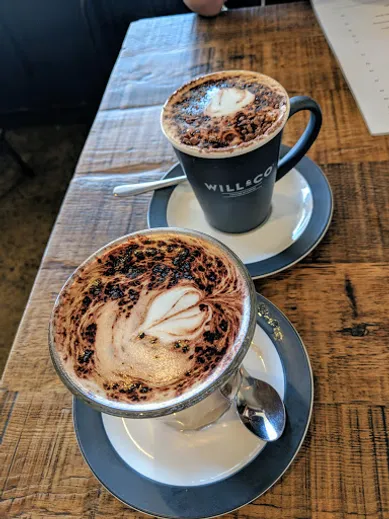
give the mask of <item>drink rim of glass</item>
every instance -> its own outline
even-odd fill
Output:
[[[256,293],[252,279],[243,263],[234,252],[218,240],[202,232],[174,227],[163,227],[157,228],[140,230],[120,237],[108,243],[96,251],[77,267],[62,287],[57,297],[50,317],[48,334],[49,350],[53,365],[60,379],[73,395],[86,403],[98,411],[108,414],[125,418],[151,418],[169,415],[192,406],[205,398],[225,383],[240,366],[250,346],[254,333],[256,322]],[[117,402],[92,393],[75,382],[73,377],[69,375],[56,348],[54,318],[56,309],[60,303],[63,292],[73,281],[78,272],[97,257],[111,248],[125,242],[130,238],[139,235],[157,235],[164,233],[174,233],[201,238],[220,248],[234,263],[239,272],[245,280],[248,288],[250,307],[244,314],[244,337],[240,347],[218,377],[212,380],[212,375],[198,386],[187,391],[178,397],[172,398],[166,401],[142,404],[130,404],[122,402]],[[206,382],[211,378],[211,383]]]
[[[177,150],[194,157],[206,159],[220,159],[231,158],[249,153],[263,146],[271,140],[282,131],[288,119],[290,111],[290,98],[285,88],[276,80],[270,76],[258,72],[240,69],[235,70],[229,70],[213,72],[205,75],[198,76],[183,84],[172,93],[163,105],[160,116],[160,123],[161,129],[164,135],[172,145]],[[281,122],[277,128],[270,134],[258,140],[254,139],[245,146],[229,147],[219,150],[205,151],[181,143],[167,134],[164,127],[163,120],[164,112],[170,100],[182,90],[191,84],[203,79],[226,74],[252,74],[262,78],[282,90],[286,98],[286,110],[283,115]]]

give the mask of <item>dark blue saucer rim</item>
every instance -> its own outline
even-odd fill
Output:
[[[253,280],[263,278],[280,272],[296,264],[313,251],[323,238],[327,231],[331,222],[333,213],[333,196],[331,188],[325,175],[319,166],[306,156],[295,167],[307,182],[311,189],[313,201],[313,208],[311,217],[306,228],[300,237],[290,246],[278,254],[265,260],[245,264]],[[168,227],[167,216],[167,207],[175,186],[155,191],[149,205],[147,220],[148,228],[163,227]],[[182,167],[177,163],[162,178],[172,178],[183,175]],[[282,144],[280,156],[285,155],[290,148]]]
[[[287,414],[287,422],[284,434],[277,442],[267,444],[257,457],[240,471],[227,479],[207,485],[191,487],[181,487],[162,484],[142,476],[123,461],[113,448],[106,434],[103,424],[101,414],[79,400],[73,399],[73,417],[76,436],[82,455],[97,479],[114,496],[125,504],[139,511],[151,515],[171,519],[197,519],[210,518],[234,511],[258,498],[277,482],[293,461],[303,442],[311,419],[313,400],[313,376],[307,352],[301,338],[284,314],[267,299],[258,294],[258,304],[267,308],[272,319],[258,316],[258,323],[268,335],[279,353],[284,371],[286,388],[284,401]],[[278,323],[283,335],[282,339],[277,338],[270,323]]]

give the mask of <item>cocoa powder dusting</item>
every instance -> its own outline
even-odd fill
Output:
[[[261,82],[258,77],[246,75],[211,79],[195,85],[187,90],[183,89],[182,95],[173,96],[172,101],[165,106],[163,116],[164,125],[168,132],[177,140],[185,145],[207,150],[220,150],[241,145],[262,137],[274,132],[282,123],[282,117],[286,110],[287,102],[286,94],[281,91]],[[204,107],[204,103],[210,90],[215,88],[220,89],[233,88],[249,92],[254,95],[254,100],[250,103],[234,113],[217,117],[206,115]]]
[[[76,280],[63,293],[55,318],[55,339],[57,350],[71,367],[80,380],[92,380],[99,385],[108,398],[133,403],[162,400],[173,394],[179,395],[208,376],[228,354],[240,329],[245,291],[242,278],[226,257],[217,255],[215,249],[207,250],[200,241],[186,240],[173,236],[161,240],[139,235],[103,254],[85,267]],[[172,307],[171,315],[198,311],[194,328],[188,331],[188,338],[176,340],[165,339],[154,325],[146,325],[145,305],[151,306],[157,295],[166,294],[181,287],[187,297],[196,299],[188,304],[188,309],[181,309],[183,299],[179,299]],[[133,319],[139,319],[139,328],[131,336],[122,338],[119,346],[115,345],[115,328],[120,320]],[[113,317],[103,321],[98,321],[106,307],[113,309]],[[143,353],[147,353],[147,364],[141,373],[137,362],[143,362]],[[109,371],[106,364],[112,355],[117,357]],[[97,345],[98,331],[107,343]],[[162,378],[163,370],[169,374]],[[172,367],[169,372],[170,358]]]

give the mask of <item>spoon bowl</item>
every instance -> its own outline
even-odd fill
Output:
[[[242,382],[236,397],[237,408],[240,418],[245,426],[254,434],[261,439],[265,441],[274,441],[280,438],[284,430],[286,421],[286,415],[284,403],[275,389],[268,383],[258,379],[251,377],[245,369],[241,367]]]

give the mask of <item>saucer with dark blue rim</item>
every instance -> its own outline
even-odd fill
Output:
[[[222,417],[219,421],[203,430],[188,434],[165,428],[160,419],[124,420],[99,413],[79,400],[73,399],[73,415],[75,431],[81,452],[95,476],[108,491],[125,504],[139,511],[158,517],[196,519],[212,517],[231,512],[255,500],[275,484],[293,461],[299,450],[305,437],[311,416],[313,400],[313,378],[308,356],[300,337],[285,315],[268,300],[258,294],[258,306],[257,327],[253,343],[244,361],[245,368],[253,375],[265,379],[272,384],[283,398],[287,416],[286,428],[281,438],[273,443],[264,443],[249,432],[232,412]],[[242,456],[238,464],[237,456]],[[222,457],[221,452],[229,454]]]
[[[148,224],[150,228],[171,226],[198,230],[215,237],[233,250],[243,261],[254,279],[269,276],[290,267],[304,258],[317,246],[327,231],[331,221],[333,209],[333,200],[331,188],[322,170],[309,157],[305,157],[288,174],[275,184],[271,210],[268,218],[260,227],[246,233],[232,234],[221,232],[209,225],[188,182],[184,182],[174,187],[168,187],[155,191],[148,210]],[[182,167],[177,163],[163,178],[170,178],[183,175]],[[281,145],[281,157],[290,149],[286,145]]]

